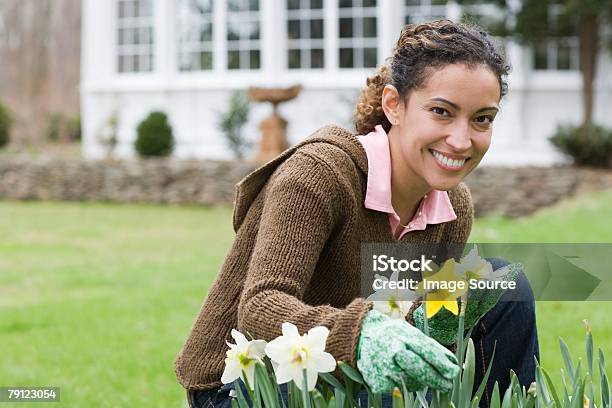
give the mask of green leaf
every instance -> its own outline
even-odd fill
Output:
[[[590,376],[593,377],[593,340],[592,334],[590,330],[587,331],[586,340],[586,352],[588,365],[589,373]]]
[[[561,337],[560,339],[559,337],[560,347],[565,366],[569,377],[572,382],[572,386],[574,386],[575,368],[568,348],[566,344]]]
[[[512,399],[512,387],[511,385],[506,389],[502,402],[502,408],[509,408],[511,407]]]
[[[237,396],[238,404],[240,408],[249,408],[250,406],[247,402],[247,401],[240,386],[240,384],[239,380],[235,380],[234,382],[234,386]],[[248,390],[248,385],[247,388]]]
[[[260,388],[260,393],[264,400],[264,406],[279,406],[277,397],[278,393],[275,389],[271,381],[270,373],[266,370],[266,366],[265,366],[256,362],[255,367],[255,377],[257,380],[258,387]]]
[[[365,385],[365,382],[361,374],[356,370],[349,365],[342,361],[339,361],[338,364],[341,369],[345,375],[352,379],[354,381],[362,385]]]
[[[318,373],[321,378],[335,389],[339,389],[342,393],[346,393],[344,386],[340,383],[340,381],[335,378],[332,374],[328,373]]]
[[[312,390],[313,400],[315,408],[327,408],[327,404],[322,394],[316,389]]]
[[[335,407],[338,408],[344,408],[345,403],[346,399],[346,395],[338,389],[335,389]]]
[[[548,406],[551,402],[551,398],[543,378],[540,365],[536,365],[536,394],[539,400],[543,400],[545,406]],[[537,360],[536,363],[537,364]]]
[[[490,408],[500,408],[500,401],[499,386],[497,380],[494,385],[494,386],[491,399]]]
[[[559,398],[555,387],[549,375],[544,368],[541,368],[542,373],[544,376],[549,390],[552,395],[552,397],[557,408],[562,408],[563,406],[562,402]]]
[[[489,364],[482,381],[478,388],[476,393],[475,396],[476,397],[480,400],[486,388],[486,386],[492,367],[493,362],[494,360],[496,349],[496,340],[494,343],[494,347]]]
[[[465,365],[465,368],[462,373],[462,381],[461,388],[462,396],[460,400],[461,402],[459,406],[463,408],[466,408],[470,406],[470,401],[472,398],[472,394],[475,371],[475,354],[474,345],[471,337],[468,341]]]
[[[584,388],[585,384],[584,380],[581,380],[577,392],[574,393],[571,400],[571,407],[569,408],[582,408],[583,404]]]

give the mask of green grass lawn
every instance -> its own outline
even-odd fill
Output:
[[[188,332],[204,297],[232,241],[231,209],[160,206],[63,203],[26,203],[0,202],[0,230],[4,233],[0,245],[0,386],[18,385],[61,386],[62,402],[53,407],[134,407],[138,406],[185,407],[184,392],[175,379],[172,363]],[[475,242],[612,242],[612,192],[588,195],[523,220],[483,219],[476,223],[471,239]],[[612,358],[612,302],[582,303],[541,302],[538,306],[538,321],[543,364],[557,378],[561,362],[557,338],[563,335],[575,355],[583,353],[584,332],[581,320],[590,319],[596,343]],[[20,408],[42,404],[18,404]]]

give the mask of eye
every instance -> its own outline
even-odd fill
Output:
[[[439,107],[434,107],[430,110],[433,112],[441,116],[449,116],[450,114],[446,109]]]
[[[482,115],[484,116],[480,116],[475,119],[477,123],[482,124],[491,125],[493,122],[494,121],[494,117],[489,115]]]

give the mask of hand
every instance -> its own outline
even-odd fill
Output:
[[[382,393],[391,392],[395,386],[401,388],[402,378],[409,392],[416,391],[428,387],[448,392],[452,389],[453,380],[459,371],[457,360],[453,354],[433,339],[427,336],[403,319],[393,319],[375,310],[371,310],[363,320],[357,362],[357,366],[365,381],[374,393]]]
[[[474,289],[468,291],[468,295],[464,323],[464,327],[466,331],[475,326],[478,321],[490,310],[495,306],[505,291],[504,289],[499,288],[497,289]],[[445,309],[442,309],[434,316],[428,319],[429,331],[430,336],[437,340],[440,344],[449,345],[453,344],[457,340],[458,317]],[[499,280],[508,281],[517,281],[522,271],[522,266],[519,262],[505,266],[496,271],[491,275]],[[424,318],[425,314],[424,305],[422,304],[413,312],[413,319],[417,328],[424,332]]]

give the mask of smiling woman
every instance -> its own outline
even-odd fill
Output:
[[[329,329],[326,348],[335,358],[357,368],[373,391],[383,394],[383,407],[391,406],[390,392],[403,379],[409,390],[432,389],[448,391],[459,369],[455,356],[442,343],[442,338],[428,337],[410,322],[424,310],[417,301],[401,320],[377,313],[372,302],[360,297],[361,243],[465,243],[471,231],[474,211],[469,191],[462,180],[478,165],[489,148],[493,122],[506,87],[507,64],[483,31],[445,20],[405,26],[389,60],[368,80],[355,111],[356,134],[335,125],[326,126],[248,175],[238,184],[233,220],[236,238],[195,322],[191,332],[175,364],[178,379],[188,391],[192,406],[230,406],[227,384],[223,385],[222,372],[232,328],[267,342],[280,335],[281,326],[287,322],[294,324],[301,334],[319,325]],[[534,357],[539,358],[533,301],[517,307],[494,298],[484,309],[468,309],[466,330],[474,327],[472,338],[478,349],[475,385],[482,379],[495,342],[511,360],[500,359],[493,367],[481,404],[486,405],[495,381],[506,390],[511,368],[527,388],[534,376]],[[522,299],[534,299],[523,273],[514,276]],[[494,260],[492,268],[496,270],[508,264],[502,260]],[[392,337],[388,333],[407,334]]]

